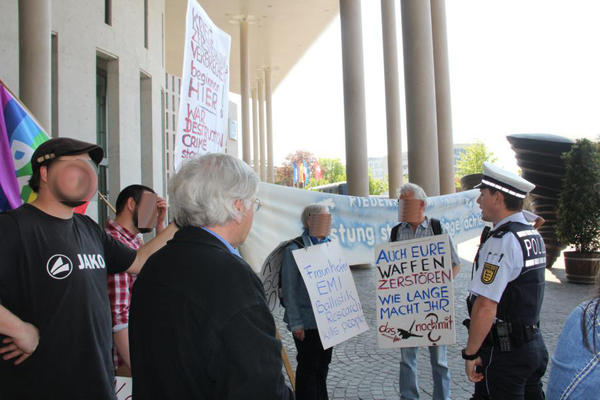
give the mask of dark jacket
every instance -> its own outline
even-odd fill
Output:
[[[209,233],[199,228],[187,227],[177,232],[171,241],[148,260],[133,288],[129,330],[133,381],[133,397],[139,400],[152,399],[287,399],[293,397],[284,382],[282,371],[281,342],[275,338],[275,324],[267,306],[261,282],[246,262],[229,251],[223,243]]]

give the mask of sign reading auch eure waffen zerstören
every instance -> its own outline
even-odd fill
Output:
[[[456,340],[452,276],[451,249],[447,233],[424,238],[382,244],[377,247],[375,253],[375,266],[377,270],[376,308],[377,342],[379,347],[384,348],[417,347],[454,344]]]

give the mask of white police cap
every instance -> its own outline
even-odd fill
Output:
[[[519,176],[508,171],[504,170],[493,164],[488,162],[483,162],[483,174],[481,183],[474,187],[477,188],[489,187],[519,198],[525,198],[528,193],[535,188],[535,185]]]

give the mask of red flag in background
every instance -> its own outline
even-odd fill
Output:
[[[316,180],[318,180],[322,179],[322,172],[319,164],[316,160],[313,166],[314,172],[314,176]]]

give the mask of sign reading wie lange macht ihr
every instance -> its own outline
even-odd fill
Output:
[[[376,306],[377,342],[380,348],[416,347],[454,344],[456,340],[455,327],[454,297],[452,279],[451,249],[447,233],[424,238],[382,244],[377,247],[375,253],[375,265],[377,272]]]

